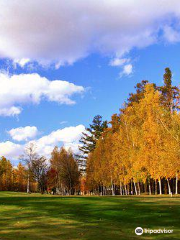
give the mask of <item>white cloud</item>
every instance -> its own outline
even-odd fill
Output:
[[[78,151],[79,141],[82,134],[85,130],[85,127],[82,125],[68,127],[51,132],[49,135],[46,135],[36,140],[31,141],[26,144],[18,144],[8,141],[0,143],[0,152],[1,156],[4,156],[11,159],[18,159],[20,155],[22,155],[25,148],[30,142],[34,142],[37,147],[37,150],[40,155],[45,155],[48,159],[50,156],[50,154],[55,146],[61,146],[63,145],[66,149],[71,148],[76,154]],[[16,137],[18,136],[17,134]]]
[[[19,115],[21,113],[21,109],[22,108],[13,106],[11,107],[7,107],[9,108],[4,107],[0,108],[0,116],[12,116]]]
[[[81,94],[84,90],[83,86],[78,86],[73,84],[66,81],[59,80],[49,81],[48,79],[37,74],[26,74],[14,75],[10,76],[10,75],[4,73],[0,73],[0,115],[5,116],[11,116],[20,114],[22,110],[21,105],[32,103],[35,104],[39,104],[43,100],[51,101],[56,102],[60,104],[73,104],[76,102],[71,99],[72,94]]]
[[[132,64],[126,64],[128,65],[124,65],[122,72],[120,72],[120,77],[122,77],[124,75],[128,76],[132,74],[133,70],[133,68]]]
[[[0,152],[1,156],[4,156],[10,159],[18,159],[18,158],[23,152],[24,146],[19,144],[16,144],[12,142],[8,141],[0,143]]]
[[[83,125],[79,125],[75,127],[68,127],[51,132],[50,134],[42,137],[36,141],[35,142],[38,148],[39,153],[40,152],[45,150],[43,149],[46,149],[46,153],[54,148],[54,146],[58,145],[59,143],[63,143],[63,144],[66,148],[70,147],[74,148],[72,149],[77,152],[78,148],[78,145],[81,134],[85,131],[85,127]]]
[[[37,61],[42,64],[55,62],[56,68],[65,63],[71,64],[77,60],[88,55],[93,52],[99,52],[120,57],[134,48],[141,48],[151,45],[159,40],[159,32],[163,31],[164,26],[171,26],[174,19],[179,23],[180,17],[180,1],[176,0],[148,0],[144,1],[140,0],[106,0],[102,1],[92,0],[75,0],[70,2],[62,0],[38,0],[34,1],[30,0],[23,1],[17,0],[12,0],[6,1],[0,0],[0,7],[1,11],[0,18],[0,56],[15,59],[29,59],[32,61]],[[171,35],[165,39],[171,42]],[[177,31],[176,26],[171,29]],[[165,33],[167,36],[167,28]]]
[[[121,58],[123,59],[119,58],[115,58],[111,60],[109,64],[110,66],[117,67],[125,65],[124,64],[129,62],[131,60],[127,58]]]
[[[26,141],[28,140],[36,137],[38,133],[38,131],[37,127],[33,126],[28,126],[24,127],[21,127],[12,129],[9,131],[8,132],[10,136],[11,136],[13,140],[20,141]]]

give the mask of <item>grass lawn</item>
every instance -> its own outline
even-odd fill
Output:
[[[138,197],[135,196],[131,197],[66,197],[35,194],[4,192],[0,192],[0,240],[10,239],[17,240],[21,239],[34,240],[48,239],[46,240],[57,239],[63,240],[67,239],[88,240],[145,239],[180,239],[180,197],[152,197],[148,196]],[[136,227],[156,229],[173,229],[173,234],[144,234],[138,237],[134,232]]]

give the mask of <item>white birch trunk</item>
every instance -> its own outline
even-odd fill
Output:
[[[171,194],[171,189],[168,177],[167,179],[168,187],[168,192],[170,196]]]
[[[129,196],[129,188],[127,184],[127,193]]]
[[[161,180],[160,178],[159,181],[159,189],[160,193],[158,194],[162,195]]]
[[[136,195],[137,195],[137,191],[136,184],[134,181],[134,186]]]
[[[140,185],[139,181],[138,183],[139,195],[141,194]]]
[[[28,173],[27,186],[27,193],[30,193],[30,182],[29,173]]]
[[[131,195],[134,195],[133,190],[132,178],[131,180]]]
[[[149,195],[151,195],[151,186],[149,182]]]
[[[127,192],[126,185],[124,186],[125,190],[125,194],[127,195]]]
[[[111,186],[112,196],[116,195],[114,193],[114,191],[113,185],[112,176],[111,178]]]
[[[122,190],[121,181],[120,183],[120,195],[124,195],[122,194]]]

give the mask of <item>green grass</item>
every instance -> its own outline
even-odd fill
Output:
[[[0,192],[0,239],[4,240],[9,239],[17,240],[21,239],[34,240],[45,240],[58,239],[63,240],[67,239],[72,240],[88,240],[145,239],[180,239],[180,197],[149,197],[151,196],[136,197],[66,197],[35,194],[28,195],[24,193]],[[135,235],[134,231],[137,226],[144,228],[150,228],[155,229],[162,228],[173,229],[173,234],[144,234],[140,236]]]

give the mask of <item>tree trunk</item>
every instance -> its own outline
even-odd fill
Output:
[[[27,193],[30,193],[30,180],[29,173],[28,173],[27,186]]]
[[[141,194],[140,185],[139,181],[138,183],[139,195]]]
[[[137,191],[136,184],[134,181],[134,186],[136,195],[137,195]]]
[[[149,195],[151,195],[151,185],[149,181]]]
[[[132,178],[131,181],[131,195],[133,195],[133,187]]]
[[[155,178],[155,195],[157,195],[157,182]]]
[[[114,190],[113,183],[111,187],[112,192],[112,196],[116,195],[114,194]]]
[[[128,184],[127,187],[128,190],[126,191],[128,191],[128,195],[130,195],[130,188]]]
[[[105,195],[105,186],[103,184],[103,195]]]
[[[169,179],[167,177],[168,189],[169,195],[171,195],[172,191],[171,193],[171,188],[169,183]]]
[[[159,177],[159,194],[162,195],[162,190],[161,183],[161,179]]]
[[[114,183],[113,185],[114,197],[116,194],[116,185]]]
[[[122,190],[121,181],[120,184],[120,195],[122,195]]]
[[[125,191],[126,196],[127,194],[127,190],[126,185],[124,185]]]
[[[178,173],[176,171],[176,185],[175,194],[178,194]]]
[[[114,191],[113,185],[112,176],[111,178],[111,186],[112,196],[116,195],[114,193]]]

